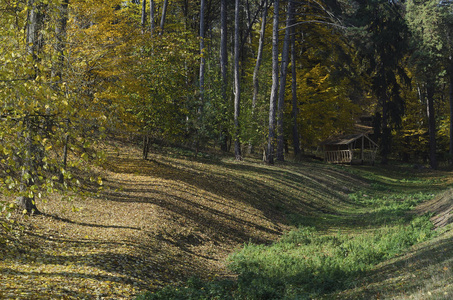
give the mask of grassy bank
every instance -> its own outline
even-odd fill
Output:
[[[405,297],[417,296],[438,298],[451,296],[451,288],[452,280],[450,275],[451,259],[447,247],[441,257],[430,257],[429,252],[422,256],[422,260],[427,260],[426,265],[431,265],[430,261],[438,260],[442,264],[440,277],[433,274],[432,278],[443,278],[435,284],[442,289],[422,292],[425,288],[429,289],[430,283],[425,282],[426,276],[421,277],[413,274],[403,275],[412,278],[410,287],[406,289],[404,281],[397,287],[389,286],[386,280],[374,282],[378,269],[390,262],[397,262],[407,260],[406,256],[422,245],[436,245],[450,236],[449,226],[435,230],[432,220],[435,212],[426,209],[416,212],[416,208],[433,201],[434,197],[449,185],[448,175],[426,171],[416,174],[407,166],[381,168],[361,167],[342,167],[330,166],[337,172],[341,171],[356,179],[356,185],[343,186],[334,181],[319,192],[331,189],[328,194],[341,191],[346,193],[337,195],[338,199],[325,197],[326,206],[335,210],[322,210],[309,214],[301,212],[286,211],[292,229],[271,245],[251,243],[245,243],[242,248],[229,256],[228,266],[238,277],[234,280],[203,282],[194,278],[188,281],[186,285],[170,286],[156,293],[147,293],[138,299],[316,299],[320,298],[331,299],[361,299]],[[341,198],[342,207],[333,204]],[[451,196],[445,205],[453,205]],[[429,270],[418,270],[419,273],[429,273]],[[295,167],[286,165],[282,168],[291,169]],[[389,278],[393,274],[380,274]],[[301,185],[302,192],[306,189]]]

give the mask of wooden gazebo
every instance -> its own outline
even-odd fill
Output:
[[[375,142],[370,139],[367,133],[355,133],[357,134],[352,134],[334,137],[327,140],[321,143],[324,151],[324,161],[331,163],[362,163],[367,162],[374,163],[376,157],[378,146]]]

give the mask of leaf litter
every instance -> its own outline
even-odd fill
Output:
[[[259,204],[261,195],[251,195],[247,188],[236,180],[243,173],[225,167],[221,164],[205,164],[192,160],[155,155],[148,161],[141,160],[139,151],[130,147],[123,147],[120,155],[110,155],[105,169],[100,170],[105,190],[97,196],[63,202],[57,194],[38,204],[43,215],[27,217],[18,212],[14,217],[15,225],[12,231],[0,231],[0,298],[31,299],[129,299],[143,291],[157,289],[167,284],[183,282],[194,275],[207,280],[235,276],[226,269],[226,257],[245,242],[269,242],[278,238],[287,227],[280,211]]]

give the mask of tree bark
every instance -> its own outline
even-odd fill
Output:
[[[43,45],[43,37],[41,33],[41,28],[42,30],[44,16],[42,12],[42,6],[35,0],[29,0],[28,4],[29,8],[28,21],[26,25],[26,49],[27,53],[31,56],[33,61],[38,61],[38,53]],[[34,66],[34,71],[32,77],[36,77],[38,74],[38,69]]]
[[[435,93],[434,83],[428,83],[427,88],[427,110],[428,120],[429,142],[429,151],[430,165],[432,169],[437,169],[438,165],[436,153],[436,127],[435,120],[434,97],[434,91]]]
[[[240,0],[235,0],[235,23],[234,46],[234,131],[234,144],[235,142],[234,148],[235,156],[236,160],[242,160],[242,157],[240,145],[240,137],[239,139],[240,129],[239,119],[240,113],[240,90],[239,57],[239,50],[240,42],[239,33],[240,21],[239,16],[240,4]]]
[[[449,70],[450,68],[449,77],[449,95],[450,115],[450,131],[449,150],[449,163],[451,167],[453,164],[453,61],[450,61],[450,65]]]
[[[278,59],[279,53],[278,49],[279,9],[279,0],[274,0],[273,32],[272,39],[272,83],[270,99],[269,116],[269,130],[266,160],[268,164],[274,164],[274,150],[276,122],[276,113],[278,93],[279,73]]]
[[[288,1],[287,12],[286,26],[284,39],[283,44],[280,74],[280,81],[278,101],[278,105],[277,112],[278,110],[277,125],[277,152],[276,159],[279,161],[284,161],[284,150],[285,146],[284,139],[284,105],[286,86],[287,73],[287,69],[289,62],[290,27],[292,17],[293,1]]]
[[[291,61],[292,83],[292,109],[293,127],[292,125],[293,142],[294,154],[296,158],[299,158],[301,154],[300,144],[297,119],[299,111],[298,105],[297,90],[297,83],[296,64],[295,33],[295,28],[291,26]]]
[[[390,153],[391,149],[391,130],[389,125],[388,114],[388,101],[384,100],[382,104],[383,109],[382,116],[382,121],[381,128],[382,126],[381,143],[381,164],[385,164],[384,165],[388,163],[388,157]]]
[[[143,34],[145,30],[146,16],[146,0],[143,0],[142,3],[141,19],[142,33]]]
[[[259,80],[258,75],[262,60],[263,50],[264,45],[265,29],[267,20],[267,16],[268,10],[267,0],[263,0],[263,8],[262,21],[261,25],[259,41],[257,57],[253,75],[253,85],[252,110],[252,115],[254,115],[256,108],[257,98],[259,90]]]
[[[246,22],[247,28],[251,28],[252,26],[252,18],[251,13],[249,0],[246,0],[245,7],[246,18]],[[250,30],[251,31],[247,31],[247,36],[246,38],[248,43],[251,44],[252,42],[252,31]],[[252,54],[254,57],[254,52],[251,48]]]
[[[66,31],[68,16],[68,10],[69,0],[64,0],[60,6],[58,14],[59,15],[58,19],[56,23],[55,32],[55,50],[57,54],[56,60],[52,62],[52,67],[51,74],[52,80],[55,85],[56,81],[61,81],[62,74],[62,70],[64,63],[64,51],[65,47]]]
[[[152,36],[155,29],[155,5],[154,0],[150,0],[150,28],[151,36]]]
[[[205,46],[204,42],[205,36],[205,17],[204,19],[205,4],[206,0],[201,0],[200,9],[200,67],[199,71],[200,97],[200,111],[201,113],[201,108],[203,104],[204,98],[204,87],[205,65]]]
[[[28,117],[25,117],[23,121],[24,131],[17,136],[22,142],[23,148],[17,151],[18,155],[16,160],[22,168],[21,172],[20,191],[20,196],[16,198],[16,203],[21,210],[26,210],[28,214],[38,214],[40,213],[36,206],[34,194],[30,192],[30,189],[33,185],[35,180],[37,179],[35,175],[38,165],[42,161],[41,152],[42,152],[38,145],[34,143],[35,130],[33,128],[31,121]]]
[[[165,0],[163,5],[161,19],[160,24],[161,32],[160,30],[160,35],[162,35],[164,31],[164,27],[165,23],[166,15],[168,4],[168,0]]]
[[[23,118],[23,131],[19,134],[18,139],[22,141],[22,149],[17,149],[17,153],[16,160],[21,168],[20,195],[16,200],[17,205],[29,213],[40,213],[36,206],[34,194],[29,191],[33,185],[36,178],[35,174],[42,160],[43,152],[39,144],[34,143],[34,138],[36,135],[36,131],[28,115]],[[34,73],[32,78],[36,78],[38,71],[36,64],[39,61],[38,54],[44,43],[41,31],[43,27],[44,17],[42,10],[42,6],[36,3],[35,0],[28,0],[29,12],[26,27],[26,52],[32,57]]]
[[[228,62],[227,45],[227,9],[226,4],[227,0],[221,0],[220,14],[221,22],[220,50],[220,64],[221,80],[222,80],[221,87],[222,102],[228,103],[227,94],[227,66]],[[226,122],[222,122],[221,137],[221,150],[225,152],[228,151],[228,133],[225,127]],[[228,115],[226,108],[224,111],[224,116]],[[228,107],[228,104],[223,107]]]

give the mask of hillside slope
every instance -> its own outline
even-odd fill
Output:
[[[276,167],[267,166],[258,161],[249,160],[238,163],[231,159],[194,160],[180,155],[151,155],[148,161],[141,160],[139,150],[119,144],[116,148],[109,147],[106,169],[101,171],[105,189],[98,197],[76,198],[71,201],[60,200],[58,194],[38,205],[45,215],[27,218],[18,214],[14,218],[24,228],[3,234],[0,265],[0,298],[43,299],[62,297],[68,299],[100,297],[104,299],[126,299],[137,293],[196,276],[206,279],[232,276],[226,268],[225,260],[230,253],[246,242],[272,243],[295,222],[316,218],[320,213],[325,217],[336,214],[350,206],[346,194],[368,183],[335,168],[324,164],[286,164]]]
[[[453,191],[449,189],[422,203],[416,207],[413,212],[419,215],[429,213],[437,233],[437,237],[416,245],[404,254],[379,264],[367,277],[363,279],[361,285],[331,295],[327,295],[324,299],[391,299],[448,300],[453,298],[453,220],[451,216],[453,209]],[[451,186],[451,178],[443,176],[445,186]],[[434,185],[433,190],[439,187]]]
[[[235,276],[226,267],[227,256],[247,242],[270,244],[295,226],[310,225],[323,232],[359,229],[365,219],[373,217],[366,214],[366,207],[352,200],[349,195],[374,187],[380,188],[403,183],[384,171],[390,181],[377,184],[375,179],[364,179],[364,174],[371,174],[365,167],[358,172],[320,163],[285,163],[275,166],[268,166],[252,159],[239,163],[230,158],[193,159],[171,148],[164,154],[151,154],[148,161],[140,159],[140,150],[118,143],[115,147],[107,147],[108,159],[104,169],[99,171],[104,183],[104,190],[100,195],[69,201],[62,200],[56,195],[44,203],[37,203],[45,214],[28,218],[17,214],[14,218],[23,227],[10,232],[2,232],[0,255],[0,298],[37,299],[61,298],[66,299],[127,299],[146,290],[154,290],[167,284],[181,282],[194,275],[206,280]],[[377,287],[400,267],[398,261],[379,268],[369,284]],[[370,293],[359,289],[353,289],[339,294],[345,297],[359,298]],[[440,190],[446,183],[442,181],[436,188]]]

